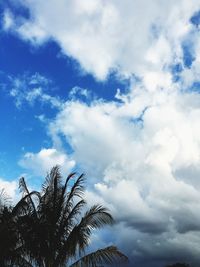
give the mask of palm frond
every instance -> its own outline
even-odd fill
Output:
[[[27,199],[30,203],[33,209],[36,216],[37,216],[37,213],[35,205],[33,200],[32,199],[32,193],[31,195],[26,184],[24,177],[21,177],[19,181],[19,187],[20,189],[23,193],[24,197],[27,196]]]
[[[114,221],[113,217],[112,217],[107,208],[102,207],[104,206],[98,205],[94,205],[86,212],[80,223],[81,228],[82,227],[86,227],[91,230],[93,229],[100,228],[105,225],[108,224],[112,224]]]
[[[69,203],[74,197],[80,197],[80,199],[83,195],[84,191],[84,185],[85,179],[84,174],[81,174],[77,179],[73,185],[68,195],[68,196],[67,202]]]
[[[100,249],[85,256],[80,259],[71,265],[69,266],[72,267],[98,267],[99,265],[106,264],[120,263],[128,262],[128,258],[114,246],[110,246],[103,249]]]
[[[65,201],[66,193],[68,184],[71,178],[72,179],[76,173],[74,172],[70,174],[69,174],[67,178],[66,179],[64,186],[62,188],[62,193],[60,199],[60,207]]]
[[[79,251],[84,250],[87,245],[88,245],[91,233],[92,233],[92,230],[101,228],[102,227],[105,225],[108,225],[113,223],[114,222],[113,218],[109,212],[108,209],[105,208],[100,205],[94,205],[88,210],[82,218],[78,226],[77,227],[79,233],[78,238]]]
[[[81,214],[82,210],[82,208],[86,205],[86,201],[83,199],[80,200],[80,201],[76,203],[76,204],[72,209],[70,213],[66,219],[64,223],[66,224],[72,220],[78,219],[76,217],[76,216]]]
[[[58,221],[60,217],[62,221],[63,216],[62,215],[66,216],[65,215],[65,212],[68,212],[68,208],[63,208],[67,206],[66,200],[67,196],[67,188],[69,180],[75,175],[75,171],[74,173],[69,174],[65,182],[64,186],[61,186],[60,191],[61,191],[59,197],[57,208],[57,221]]]
[[[69,235],[73,228],[76,220],[78,219],[77,216],[81,214],[82,209],[86,204],[85,200],[82,199],[75,205],[69,214],[63,214],[61,220],[59,224],[59,229],[58,236],[60,236],[60,238],[63,234],[65,237]]]
[[[19,181],[19,187],[20,191],[24,194],[22,195],[25,195],[29,193],[29,191],[26,184],[24,177],[21,177]]]
[[[57,180],[57,182],[60,182],[61,178],[60,172],[59,170],[59,166],[58,165],[54,166],[51,170],[50,173],[47,173],[44,183],[42,185],[42,194],[46,193],[50,187],[52,189],[54,185],[54,181]]]
[[[73,178],[76,173],[77,172],[74,172],[70,174],[67,176],[66,182],[65,180],[64,191],[65,191],[67,187],[68,183],[69,182],[71,178]]]
[[[69,175],[62,190],[62,193],[60,201],[60,207],[59,205],[60,211],[62,207],[62,221],[69,216],[73,208],[74,200],[75,197],[81,198],[82,200],[82,197],[84,189],[83,182],[84,184],[84,174],[81,174],[77,179],[73,185],[69,193],[66,196],[65,194],[68,182],[73,177],[75,173],[71,173],[73,174]],[[64,222],[61,222],[61,226],[63,223]],[[83,203],[82,201],[81,203]]]
[[[89,209],[82,218],[79,224],[75,225],[70,233],[63,246],[60,252],[61,252],[60,257],[64,257],[64,255],[68,257],[71,257],[75,255],[78,248],[79,254],[83,252],[88,245],[89,244],[90,236],[92,232],[92,230],[100,228],[105,225],[108,224],[112,224],[114,220],[106,208],[105,208],[100,205],[95,205]]]
[[[38,199],[40,199],[40,193],[36,191],[32,191],[20,199],[18,203],[14,206],[12,211],[13,215],[22,214],[27,212],[32,213],[33,213],[37,214],[35,205],[32,199],[32,196],[37,196]],[[31,206],[30,207],[30,202],[31,202]],[[30,200],[31,198],[31,201]]]

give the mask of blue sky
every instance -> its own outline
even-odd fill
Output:
[[[18,163],[20,157],[24,152],[29,151],[37,152],[41,147],[45,146],[50,147],[52,144],[51,140],[46,133],[45,127],[37,117],[42,114],[51,119],[55,116],[57,111],[53,108],[49,107],[48,103],[44,105],[36,101],[33,106],[23,102],[18,108],[15,103],[15,99],[10,96],[10,91],[12,88],[12,83],[13,79],[25,80],[37,74],[47,79],[48,84],[45,89],[46,93],[54,97],[58,97],[64,101],[68,100],[71,89],[76,87],[85,88],[96,98],[102,98],[109,101],[113,99],[116,93],[117,87],[125,91],[129,83],[129,79],[123,78],[122,80],[118,78],[116,73],[113,72],[105,81],[98,81],[90,74],[83,71],[80,65],[74,58],[62,54],[58,45],[52,39],[38,47],[32,47],[30,43],[24,42],[15,34],[12,34],[3,30],[3,13],[6,9],[2,4],[1,13],[1,45],[0,54],[1,60],[0,64],[1,76],[1,111],[4,116],[1,116],[1,123],[5,126],[1,134],[2,171],[1,176],[8,179],[20,176],[23,170]],[[15,6],[14,13],[25,15],[21,8]],[[12,8],[13,7],[12,2],[4,5]],[[88,101],[79,94],[80,99]],[[10,163],[14,167],[10,169]],[[28,87],[28,84],[23,85]]]
[[[136,0],[115,1],[93,0],[51,0],[47,2],[40,0],[9,0],[0,2],[0,113],[1,135],[0,142],[0,188],[4,188],[16,202],[18,195],[18,177],[25,176],[31,188],[38,188],[47,172],[54,164],[59,164],[64,175],[73,170],[86,173],[88,179],[86,195],[89,205],[97,202],[109,207],[117,222],[114,227],[93,236],[92,247],[105,246],[111,243],[118,245],[129,256],[132,266],[163,266],[169,262],[186,261],[197,267],[200,260],[200,193],[200,94],[200,37],[199,33],[200,11],[200,0],[189,1],[180,0],[179,5],[174,1]]]

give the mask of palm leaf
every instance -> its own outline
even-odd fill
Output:
[[[100,228],[105,225],[107,224],[111,224],[114,222],[113,218],[109,212],[108,209],[100,205],[94,205],[86,212],[80,223],[80,227],[87,227],[89,231],[90,230],[98,228]]]
[[[71,265],[69,266],[72,267],[98,267],[99,265],[106,264],[111,264],[121,262],[128,262],[128,258],[114,246],[110,246],[103,249],[100,249],[85,256],[84,256],[80,259]]]
[[[81,212],[83,207],[86,205],[86,201],[83,199],[80,200],[80,201],[76,203],[76,204],[72,209],[69,214],[63,214],[59,225],[60,227],[60,229],[65,228],[70,229],[72,225],[73,226],[76,219],[77,219],[77,215],[80,215]]]
[[[56,182],[60,182],[61,178],[60,172],[59,170],[59,166],[57,165],[55,166],[51,169],[50,173],[48,173],[42,186],[42,192],[43,194],[46,193],[49,188],[53,188],[54,184],[54,181],[57,180]]]
[[[79,224],[76,228],[77,228],[76,231],[78,230],[78,241],[79,249],[80,251],[86,249],[84,248],[88,245],[90,237],[92,230],[97,229],[98,229],[104,226],[104,225],[113,224],[114,221],[111,215],[108,211],[109,210],[105,208],[100,205],[94,205],[87,211],[81,220]]]
[[[89,209],[82,218],[79,224],[75,225],[69,235],[60,251],[60,256],[59,254],[60,259],[68,258],[73,257],[76,253],[78,248],[79,254],[88,246],[92,230],[100,228],[105,225],[108,224],[112,224],[114,220],[106,208],[105,208],[100,205],[95,205]]]
[[[40,198],[40,193],[36,191],[33,191],[29,193],[23,197],[22,198],[18,203],[14,206],[12,211],[13,215],[21,214],[29,212],[37,213],[36,210],[35,204],[33,203],[30,208],[30,197],[32,201],[32,196],[37,196],[39,200]]]
[[[84,174],[81,174],[75,182],[72,187],[68,195],[67,201],[69,204],[74,197],[78,197],[80,198],[82,197],[84,192],[84,188],[83,183],[84,185],[85,179]]]
[[[83,185],[84,181],[84,174],[81,174],[76,181],[72,187],[70,191],[67,196],[65,194],[69,180],[75,175],[75,173],[71,173],[67,178],[64,186],[62,190],[62,194],[61,196],[59,208],[60,208],[61,222],[60,220],[61,229],[64,224],[67,224],[72,217],[73,214],[74,217],[83,205],[84,207],[85,202],[82,198],[84,187]],[[74,208],[73,209],[74,197],[78,197],[82,199],[76,204]],[[67,198],[65,201],[65,197]],[[72,211],[72,214],[69,214],[71,213]],[[76,210],[76,214],[75,212]]]
[[[21,177],[19,181],[19,187],[22,192],[23,192],[25,198],[26,195],[27,197],[27,199],[30,203],[36,216],[37,216],[37,213],[35,205],[33,200],[32,199],[32,193],[31,195],[27,187],[24,177]]]
[[[69,180],[75,175],[75,172],[68,175],[68,176],[63,187],[62,185],[60,189],[61,192],[59,196],[58,204],[57,209],[56,219],[58,222],[59,218],[62,222],[62,218],[66,216],[66,214],[64,213],[68,212],[69,208],[67,207],[66,207],[68,203],[66,203],[67,201],[66,202],[67,194],[67,188]]]

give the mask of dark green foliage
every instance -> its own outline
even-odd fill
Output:
[[[127,261],[127,257],[120,252],[113,246],[102,249],[85,256],[85,250],[89,244],[90,237],[92,233],[92,230],[100,228],[105,225],[113,223],[113,219],[107,209],[99,205],[95,205],[86,211],[86,204],[83,198],[84,188],[84,174],[75,179],[75,172],[68,176],[64,184],[58,168],[56,165],[47,176],[40,192],[35,191],[29,192],[25,182],[24,178],[20,178],[20,188],[23,194],[22,199],[17,203],[15,207],[8,209],[2,206],[0,221],[0,252],[3,247],[3,240],[7,240],[8,244],[5,246],[7,250],[1,254],[1,266],[28,266],[49,267],[54,267],[69,266],[79,255],[80,259],[70,266],[91,266],[95,267],[104,263],[111,263],[119,261]]]

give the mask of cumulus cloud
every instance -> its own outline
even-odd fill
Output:
[[[39,0],[34,1],[28,0],[17,1],[30,10],[30,18],[15,17],[15,22],[9,23],[11,15],[11,11],[6,11],[4,18],[5,29],[8,28],[6,24],[22,38],[31,42],[35,45],[39,45],[51,39],[55,40],[60,46],[63,53],[76,59],[81,65],[85,71],[93,74],[99,79],[105,79],[108,73],[114,69],[128,76],[133,73],[142,77],[146,74],[146,70],[150,68],[157,71],[169,66],[174,59],[178,60],[182,60],[182,41],[186,39],[191,30],[191,25],[189,20],[193,13],[199,9],[200,5],[198,0],[193,1],[181,0],[178,5],[172,1],[159,1],[151,0],[147,1],[135,0],[117,1],[89,0],[81,1],[77,0],[59,1],[51,0],[47,2]]]
[[[175,83],[173,90],[164,90],[160,89],[151,91],[140,86],[126,95],[120,97],[122,103],[116,102],[93,101],[90,105],[77,101],[68,101],[59,113],[54,121],[50,123],[49,130],[54,141],[60,134],[66,136],[66,142],[72,146],[74,159],[90,177],[88,182],[91,192],[87,193],[89,203],[99,202],[103,203],[110,208],[119,225],[123,225],[118,234],[119,239],[115,241],[122,245],[124,238],[124,228],[132,229],[136,236],[142,236],[142,241],[138,243],[134,236],[130,236],[128,243],[133,249],[126,247],[132,257],[139,261],[145,257],[149,260],[160,256],[164,261],[171,256],[164,256],[163,248],[167,248],[165,254],[170,255],[172,248],[177,249],[179,240],[190,236],[189,232],[198,233],[198,238],[200,242],[200,198],[199,194],[200,158],[200,126],[199,122],[200,110],[200,97],[198,93],[180,92]],[[190,256],[190,243],[185,240],[184,248],[179,247],[180,252],[177,257],[182,257],[187,250]],[[195,250],[191,252],[198,258],[200,247],[196,246]],[[192,169],[196,174],[191,180]],[[159,242],[160,250],[154,250]]]
[[[74,160],[72,160],[63,152],[59,151],[54,148],[49,148],[47,149],[43,148],[37,153],[28,152],[20,159],[19,164],[24,168],[30,170],[36,175],[41,175],[45,176],[47,173],[53,166],[58,165],[60,166],[62,171],[65,173],[69,173],[74,166],[75,164]]]

